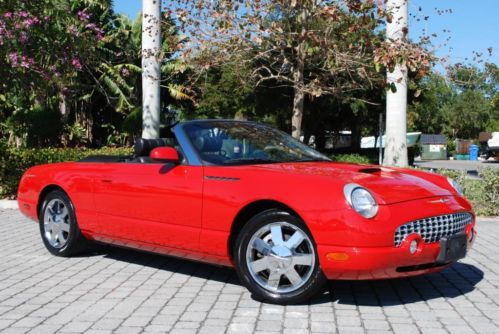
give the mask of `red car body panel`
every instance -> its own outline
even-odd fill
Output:
[[[443,176],[414,170],[326,162],[286,163],[234,166],[196,166],[155,163],[102,163],[78,162],[45,165],[31,168],[24,175],[19,185],[18,198],[20,211],[37,221],[41,196],[48,187],[60,187],[67,193],[73,204],[80,229],[87,238],[103,242],[223,265],[232,265],[229,243],[232,228],[238,214],[247,206],[262,201],[278,202],[294,211],[307,225],[316,243],[321,266],[326,276],[332,279],[375,279],[410,276],[443,268],[429,268],[400,273],[397,268],[435,262],[439,249],[439,243],[426,244],[413,256],[405,246],[395,247],[393,239],[397,227],[412,220],[457,212],[473,212],[469,202],[458,194]],[[343,194],[344,184],[353,182],[368,188],[379,203],[379,213],[372,219],[363,218],[349,206]],[[331,260],[327,255],[336,251],[346,255],[347,259]]]

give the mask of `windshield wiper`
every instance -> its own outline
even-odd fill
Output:
[[[235,159],[230,159],[223,162],[223,164],[231,165],[234,164],[251,164],[256,163],[254,164],[271,163],[277,163],[281,161],[271,159],[259,158],[233,158]]]

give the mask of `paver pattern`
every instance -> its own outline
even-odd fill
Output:
[[[52,256],[46,251],[40,239],[38,225],[19,214],[17,210],[0,211],[0,332],[7,333],[79,333],[132,333],[147,332],[202,333],[214,334],[221,333],[381,333],[499,333],[499,219],[478,221],[479,238],[467,258],[442,272],[408,279],[373,281],[357,281],[329,282],[329,289],[306,305],[279,306],[261,303],[252,299],[248,291],[241,286],[233,270],[161,256],[110,247],[104,247],[80,257],[66,259]]]

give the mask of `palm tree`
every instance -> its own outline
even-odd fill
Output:
[[[398,166],[403,167],[408,165],[407,147],[406,143],[407,121],[407,66],[403,63],[397,63],[393,71],[387,71],[387,81],[390,86],[395,88],[387,90],[386,103],[386,133],[384,165]],[[408,0],[389,0],[386,2],[388,14],[391,19],[387,20],[386,37],[389,41],[396,43],[406,39],[407,32]]]
[[[135,120],[140,117],[141,110],[140,106],[143,93],[142,86],[142,70],[141,65],[142,43],[142,19],[143,15],[139,13],[135,20],[131,21],[126,15],[118,15],[109,24],[113,26],[112,31],[106,35],[108,47],[101,47],[102,57],[100,65],[96,68],[97,90],[106,97],[107,102],[112,104],[118,112],[126,114],[127,118]],[[192,99],[189,93],[189,89],[183,84],[179,75],[185,70],[185,66],[174,56],[175,51],[172,49],[172,45],[176,46],[184,41],[179,37],[173,21],[162,19],[162,43],[160,53],[161,57],[160,76],[160,94],[164,97],[162,103],[166,105],[173,102]],[[159,130],[159,118],[157,126]]]
[[[160,71],[161,31],[161,1],[155,0],[142,0],[142,7],[143,10],[142,15],[142,118],[143,122],[142,127],[143,128],[142,135],[143,138],[158,138],[160,125],[160,85],[161,75]]]

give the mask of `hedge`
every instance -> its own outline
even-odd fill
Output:
[[[123,148],[106,147],[98,149],[78,148],[51,148],[29,149],[19,149],[11,148],[0,141],[0,198],[14,198],[17,192],[17,187],[21,177],[26,170],[32,166],[49,163],[69,161],[77,161],[91,155],[128,155],[132,154],[132,149],[127,147]]]
[[[479,179],[470,178],[466,177],[466,172],[446,169],[440,169],[435,172],[455,179],[461,186],[466,197],[471,203],[477,215],[484,216],[499,216],[499,168],[484,167],[479,170]]]

